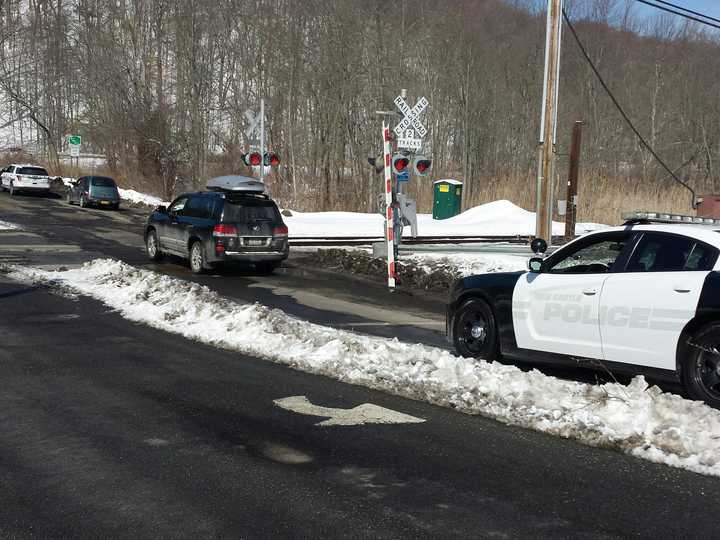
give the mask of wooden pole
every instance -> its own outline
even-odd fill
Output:
[[[551,173],[553,167],[559,73],[561,19],[562,9],[562,0],[548,0],[545,60],[545,79],[543,93],[540,142],[540,165],[538,169],[537,190],[536,202],[537,206],[536,229],[536,237],[542,238],[551,244],[552,232],[552,205]]]
[[[579,172],[579,166],[581,147],[582,129],[583,121],[576,121],[573,127],[569,167],[567,187],[566,208],[565,236],[568,240],[575,236],[575,228],[577,216],[577,188]]]

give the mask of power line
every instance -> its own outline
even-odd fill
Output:
[[[634,125],[603,79],[586,50],[568,16],[563,8],[563,17],[567,24],[580,50],[603,88],[608,95],[623,118],[642,144],[665,170],[671,178],[691,192],[692,196],[692,207],[696,209],[697,205],[695,191],[686,183],[679,178],[677,176],[660,157],[640,133]]]
[[[701,17],[704,17],[705,19],[693,16],[686,13],[665,7],[647,0],[635,0],[638,2],[655,8],[699,23],[718,29],[720,29],[720,25],[709,21],[718,21],[720,24],[720,20],[701,14],[698,12],[693,12],[689,10],[685,10],[690,13],[695,13]],[[684,8],[666,2],[662,2],[680,10],[684,10]],[[653,0],[657,2],[661,0]]]
[[[665,0],[651,0],[654,2],[687,12],[687,13],[698,16],[705,19],[720,23],[720,19],[710,16],[704,14],[700,12],[689,9],[672,3]]]

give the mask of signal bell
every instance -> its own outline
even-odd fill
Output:
[[[413,167],[414,173],[418,176],[426,176],[430,171],[432,167],[432,160],[424,155],[416,155],[413,163]]]
[[[392,167],[395,172],[398,173],[404,172],[407,168],[410,162],[409,158],[405,155],[401,153],[396,153],[392,159]]]

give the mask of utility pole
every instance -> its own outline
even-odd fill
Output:
[[[536,237],[543,238],[550,244],[552,236],[552,219],[553,197],[552,192],[554,165],[554,146],[556,142],[557,108],[559,79],[562,12],[563,0],[548,0],[543,97],[541,120],[541,126],[538,155],[539,161],[536,191]]]
[[[579,170],[579,164],[581,147],[582,129],[583,121],[576,121],[573,126],[570,157],[567,187],[565,235],[566,239],[572,239],[575,234],[575,228],[577,216],[577,189]]]
[[[261,158],[260,173],[260,181],[264,183],[265,156],[265,129],[264,120],[265,116],[264,107],[264,98],[261,98],[260,103],[260,154]]]

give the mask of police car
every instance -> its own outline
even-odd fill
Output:
[[[595,368],[603,366],[608,369],[682,381],[689,396],[720,408],[720,220],[670,214],[638,212],[626,216],[626,225],[595,231],[572,241],[546,258],[534,257],[529,260],[529,271],[475,275],[459,280],[452,290],[447,312],[447,332],[459,355],[490,360],[500,357],[531,362],[565,362]]]

